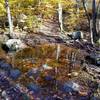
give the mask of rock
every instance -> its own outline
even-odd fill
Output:
[[[0,68],[5,69],[3,70],[8,70],[9,71],[10,70],[12,66],[11,65],[7,63],[3,63]]]
[[[48,43],[64,43],[63,39],[58,36],[48,36],[43,33],[39,33],[35,34],[31,34],[27,35],[25,39],[24,40],[27,45],[32,46],[43,44]]]
[[[32,76],[36,79],[40,74],[40,70],[39,72],[38,68],[34,68],[30,70],[29,70],[27,74],[30,78]]]
[[[77,72],[72,72],[71,75],[75,77],[76,77],[80,74]]]
[[[10,51],[15,51],[19,49],[22,49],[28,47],[19,39],[11,39],[7,40],[5,44],[2,44],[2,49],[7,52]]]
[[[9,71],[12,67],[12,65],[5,62],[5,60],[1,60],[0,63],[0,68],[4,70]]]
[[[5,89],[2,93],[2,97],[6,98],[7,96]]]
[[[73,91],[79,92],[80,91],[80,87],[77,83],[70,81],[71,82],[66,82],[63,86],[63,91],[67,93],[68,91],[68,93],[71,92],[75,92]]]
[[[6,43],[6,45],[10,48],[13,46],[15,46],[16,50],[18,47],[23,48],[24,48],[24,43],[19,39],[9,39]]]
[[[71,77],[76,77],[80,74],[77,72],[71,72],[73,73],[69,73],[68,76]]]
[[[10,72],[9,77],[15,80],[20,77],[21,73],[18,69],[14,69],[10,70]]]
[[[73,32],[72,34],[72,38],[76,40],[77,39],[83,39],[83,33],[80,31],[76,31],[78,32]]]
[[[46,81],[53,81],[55,79],[51,76],[48,75],[44,77]]]
[[[7,89],[6,88],[6,93],[8,98],[13,100],[16,99],[14,100],[19,100],[19,95],[20,97],[21,93],[19,89],[13,86],[11,87]]]
[[[33,91],[33,93],[39,93],[40,89],[38,85],[31,83],[33,84],[28,84],[27,89],[28,87],[29,91]]]
[[[100,53],[96,53],[94,52],[92,53],[91,53],[87,56],[85,58],[86,60],[90,62],[90,63],[95,65],[100,66]]]
[[[83,32],[79,31],[75,31],[77,32],[68,33],[67,36],[71,39],[77,40],[78,38],[78,40],[83,39]]]
[[[51,67],[46,64],[45,63],[42,67],[45,69],[43,70],[51,70],[53,68]]]

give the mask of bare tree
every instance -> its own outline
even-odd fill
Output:
[[[86,14],[89,25],[91,36],[91,43],[94,44],[93,40],[93,36],[92,29],[91,19],[88,13],[86,4],[86,0],[82,0],[84,11],[85,9],[85,14]]]
[[[13,26],[11,16],[9,4],[8,0],[5,0],[5,2],[7,13],[8,18],[9,26],[10,35],[13,36]]]
[[[62,7],[61,0],[59,0],[58,5],[58,16],[60,29],[60,35],[62,35],[63,31],[63,22],[62,11]],[[60,50],[60,44],[57,44],[57,51],[56,60],[59,60]]]
[[[58,14],[60,27],[61,33],[63,32],[63,22],[62,11],[62,7],[61,0],[59,0],[58,5]]]
[[[96,29],[97,20],[96,22],[97,18],[97,11],[96,0],[92,0],[92,19],[88,12],[88,10],[86,4],[86,0],[82,0],[83,6],[84,9],[88,20],[90,30],[91,36],[91,42],[93,45],[95,41],[96,42],[98,38],[97,27]]]

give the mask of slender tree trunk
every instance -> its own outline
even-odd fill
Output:
[[[100,31],[100,19],[98,17],[96,25],[97,29],[97,33],[99,33]]]
[[[90,31],[91,43],[94,44],[93,36],[92,25],[93,27],[92,22],[92,20],[90,18],[90,24],[89,22],[90,26],[89,24],[90,28]]]
[[[87,10],[86,3],[86,1],[84,0],[82,0],[84,11],[85,9],[85,13],[87,17],[89,25],[90,25],[90,20],[91,20]]]
[[[7,13],[8,18],[9,26],[10,35],[13,36],[13,26],[11,16],[10,9],[9,5],[8,0],[5,0],[6,7]]]
[[[92,3],[92,25],[93,23],[92,27],[93,37],[94,42],[96,42],[97,38],[97,34],[96,23],[97,16],[96,5],[96,0],[93,0]]]
[[[57,51],[56,60],[58,61],[59,60],[60,50],[60,44],[57,44]]]
[[[96,25],[97,29],[97,33],[99,33],[100,31],[100,13],[99,15],[100,9],[100,0],[98,1],[97,10],[97,27]],[[99,36],[100,36],[100,35],[99,34]]]
[[[58,5],[58,15],[59,21],[60,31],[60,35],[62,35],[63,31],[63,27],[62,14],[62,9],[61,0],[59,0]],[[59,61],[59,58],[61,49],[60,44],[57,44],[57,49],[56,60]],[[55,75],[57,78],[58,69],[56,66],[55,71]],[[57,82],[56,80],[55,87],[56,85],[56,91],[57,89]]]
[[[60,29],[60,35],[62,35],[63,31],[63,24],[62,11],[62,7],[61,0],[59,0],[58,5],[58,16]],[[59,60],[60,50],[60,44],[57,44],[57,51],[56,60],[58,61]]]
[[[59,0],[58,7],[58,14],[59,20],[60,28],[61,34],[63,31],[63,22],[62,11],[62,7],[61,0]]]
[[[93,25],[92,26],[92,21],[88,13],[86,5],[86,1],[84,0],[82,0],[84,11],[85,9],[85,14],[86,14],[89,25],[90,33],[91,43],[94,44],[93,37],[92,27]]]

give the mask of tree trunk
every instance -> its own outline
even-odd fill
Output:
[[[61,34],[63,31],[63,23],[62,10],[62,6],[61,1],[59,1],[58,6],[58,12],[59,22]]]
[[[100,31],[100,19],[98,17],[96,26],[97,28],[97,33],[99,33]]]
[[[96,22],[97,17],[96,4],[96,0],[93,0],[92,3],[92,27],[93,37],[93,41],[96,42],[97,40],[97,35]]]
[[[100,31],[100,12],[99,14],[100,10],[100,0],[98,1],[97,10],[97,33],[99,33]]]
[[[9,5],[8,0],[5,0],[6,7],[8,19],[9,25],[9,31],[11,36],[13,36],[13,26],[11,16]]]
[[[63,27],[62,14],[62,9],[61,0],[59,0],[58,5],[58,13],[59,21],[60,31],[60,35],[62,35],[63,31]],[[57,51],[56,60],[58,61],[59,60],[60,50],[60,44],[58,44],[57,47]]]
[[[90,23],[90,31],[91,43],[94,44],[93,36],[92,25],[93,27],[92,22],[92,21],[91,19],[89,25]]]
[[[92,27],[93,27],[92,21],[88,13],[86,4],[86,0],[82,0],[84,11],[85,9],[85,14],[86,14],[89,25],[90,33],[91,43],[94,44],[93,35]]]
[[[59,61],[60,49],[60,44],[57,44],[57,49],[56,60]]]

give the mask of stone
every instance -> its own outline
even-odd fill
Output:
[[[28,47],[25,45],[27,44],[25,44],[19,39],[11,39],[7,40],[3,45],[2,43],[2,49],[7,52],[10,51],[14,51]]]
[[[83,33],[80,31],[76,31],[78,32],[73,32],[72,34],[72,38],[76,40],[77,39],[83,39]]]
[[[45,63],[42,67],[46,70],[51,70],[53,68],[51,67],[46,64]]]

